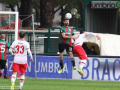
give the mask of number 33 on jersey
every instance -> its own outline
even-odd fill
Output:
[[[11,53],[13,49],[15,51],[14,62],[15,63],[23,64],[27,63],[27,51],[30,56],[32,59],[32,55],[30,50],[30,46],[28,42],[24,40],[19,39],[19,40],[14,41],[11,46],[9,50]]]
[[[15,49],[15,54],[19,54],[17,53],[23,54],[24,52],[24,45],[19,46],[21,45],[16,45],[15,47],[16,51]]]
[[[26,57],[27,53],[27,49],[30,49],[29,44],[28,42],[20,40],[17,40],[16,42],[15,40],[10,48],[14,49],[16,55],[25,55]]]

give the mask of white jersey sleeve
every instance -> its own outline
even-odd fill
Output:
[[[15,40],[10,47],[9,50],[10,54],[13,55],[13,50],[15,47]]]
[[[79,36],[75,39],[74,46],[81,45],[81,47],[86,37],[90,35],[97,36],[97,35],[91,32],[85,32],[85,33],[78,35]]]
[[[93,35],[94,36],[98,36],[94,33],[90,32],[85,32],[85,36]]]
[[[33,59],[32,54],[30,50],[30,46],[28,42],[27,47],[27,51],[31,59]]]

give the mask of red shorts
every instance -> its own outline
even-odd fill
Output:
[[[25,74],[27,68],[27,64],[23,64],[13,63],[13,64],[12,68],[13,72],[20,71],[21,74]]]
[[[75,54],[80,58],[78,59],[84,60],[82,59],[88,60],[86,53],[83,48],[79,45],[78,45],[74,47],[73,50]]]

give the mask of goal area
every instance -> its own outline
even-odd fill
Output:
[[[10,33],[15,32],[15,35],[14,40],[17,40],[18,38],[18,30],[20,30],[21,22],[20,18],[19,20],[18,17],[18,12],[10,12],[4,11],[0,11],[0,34],[5,34],[6,36],[6,40],[7,38],[8,37]]]
[[[9,42],[10,46],[11,45],[13,41],[17,40],[19,37],[18,33],[19,33],[22,28],[22,21],[26,19],[30,17],[33,17],[31,19],[33,27],[32,25],[33,29],[33,31],[31,32],[33,32],[34,46],[34,51],[32,53],[34,54],[34,58],[35,62],[34,61],[35,65],[35,70],[36,68],[36,57],[35,44],[35,40],[34,25],[34,15],[33,14],[29,15],[28,16],[28,17],[23,19],[23,20],[20,20],[19,17],[18,12],[14,12],[4,11],[0,11],[0,35],[3,34],[5,34],[6,38],[6,41]],[[12,57],[8,59],[10,60],[8,61],[11,61],[12,63],[13,59]],[[10,66],[8,63],[8,68]]]

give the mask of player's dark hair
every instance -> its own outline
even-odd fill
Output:
[[[68,19],[66,19],[65,17],[64,21],[66,20],[70,20]]]
[[[84,30],[80,30],[80,34],[84,33],[86,31]]]
[[[21,38],[24,38],[25,36],[25,32],[21,31],[19,34],[20,39]]]
[[[1,34],[0,37],[1,41],[3,39],[5,39],[5,34]]]

